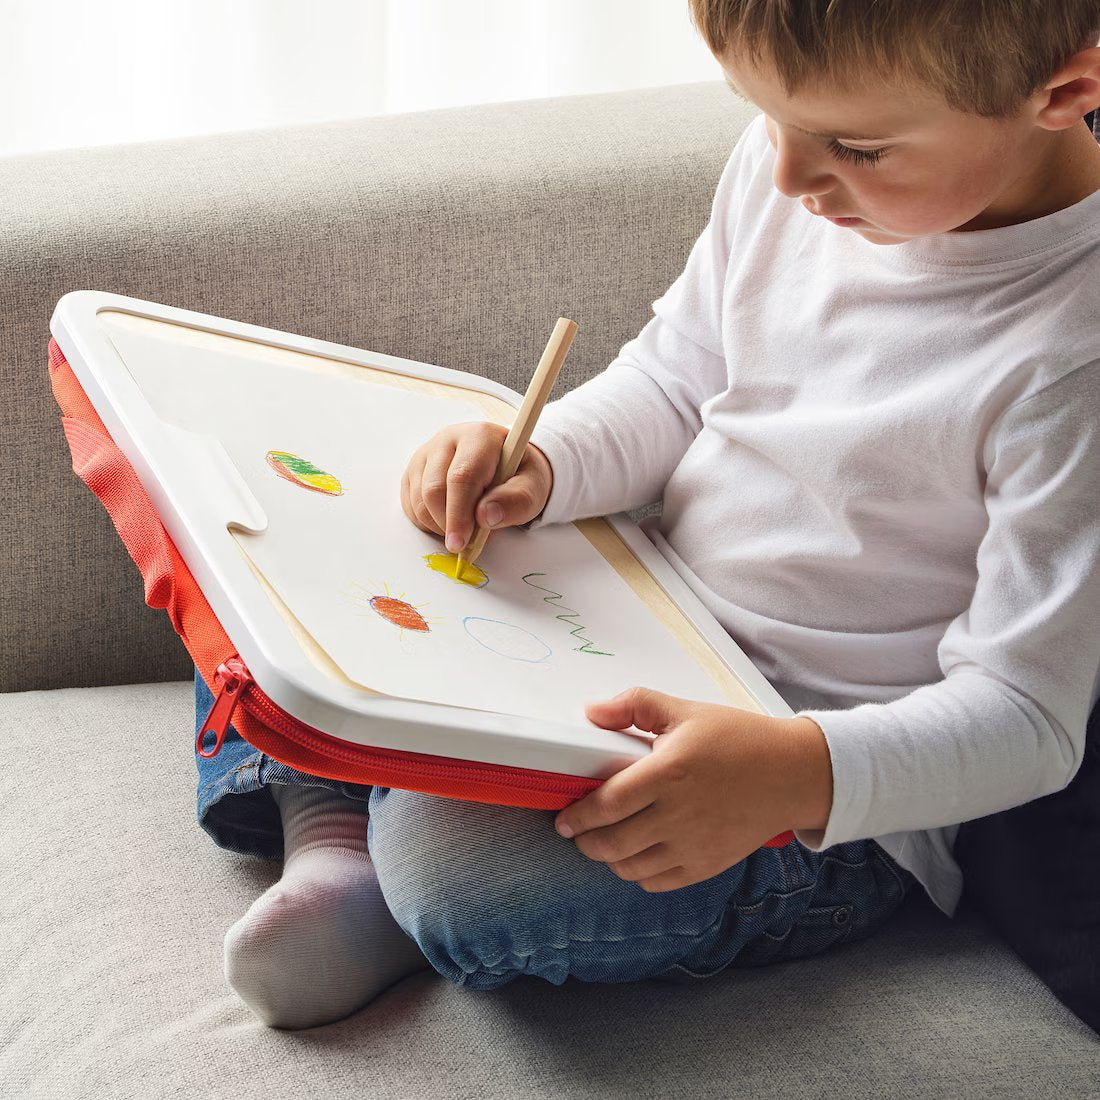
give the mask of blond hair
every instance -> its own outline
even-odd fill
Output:
[[[713,53],[741,55],[754,64],[764,61],[774,67],[788,93],[820,79],[848,88],[874,76],[897,82],[923,84],[937,90],[954,109],[991,117],[1010,116],[1076,52],[1096,45],[1100,34],[1100,0],[689,0],[691,19]]]

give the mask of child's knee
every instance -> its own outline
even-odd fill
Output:
[[[476,803],[397,789],[375,788],[371,795],[369,809],[372,826],[371,856],[381,871],[386,865],[408,877],[423,871],[447,871],[459,878],[464,875],[476,876],[493,867],[510,868],[519,873],[541,854],[543,860],[552,859],[566,844],[553,829],[553,812]]]
[[[370,852],[386,902],[398,923],[432,959],[431,943],[451,951],[507,928],[531,928],[549,916],[556,899],[564,902],[570,880],[583,892],[589,862],[553,830],[553,813],[459,801],[394,789],[372,795],[370,806]]]

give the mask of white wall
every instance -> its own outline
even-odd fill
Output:
[[[686,0],[0,0],[0,155],[76,146],[135,141],[513,99],[602,91],[721,78],[721,72],[689,22]]]

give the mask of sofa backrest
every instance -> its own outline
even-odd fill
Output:
[[[76,288],[110,291],[359,347],[483,374],[523,391],[556,317],[568,315],[581,325],[557,392],[599,372],[647,321],[651,302],[675,279],[706,220],[719,173],[752,113],[718,81],[608,95],[570,97],[189,139],[0,159],[0,453],[3,457],[3,506],[0,510],[0,691],[188,678],[191,665],[165,614],[144,607],[140,578],[100,505],[73,474],[45,369],[50,314],[61,295]]]

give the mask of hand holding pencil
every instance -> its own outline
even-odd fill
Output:
[[[402,508],[413,523],[425,531],[444,536],[448,550],[472,563],[480,553],[491,530],[526,523],[541,512],[552,488],[553,472],[544,454],[529,443],[531,432],[548,398],[578,326],[563,317],[557,323],[510,429],[484,422],[457,424],[441,430],[412,455],[401,483]]]

